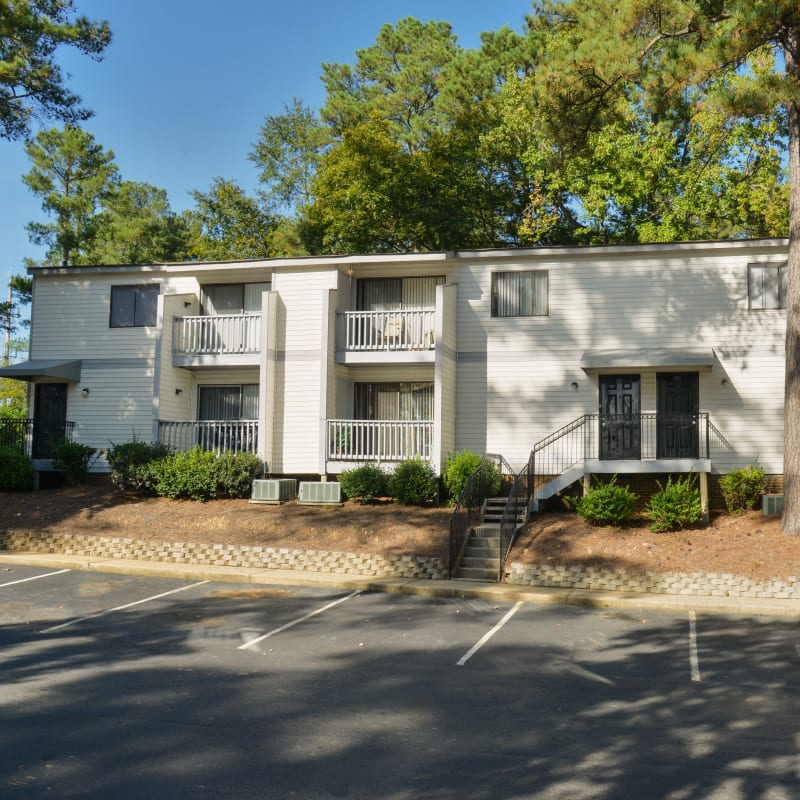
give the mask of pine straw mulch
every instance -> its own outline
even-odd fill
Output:
[[[254,545],[370,553],[378,555],[426,555],[447,560],[450,510],[445,507],[405,507],[386,500],[368,505],[347,502],[341,507],[304,506],[293,501],[279,506],[252,504],[245,500],[217,500],[205,503],[130,496],[115,491],[107,479],[93,479],[86,486],[25,492],[0,492],[0,530],[68,533],[162,541]],[[651,533],[646,519],[638,518],[621,528],[593,527],[569,512],[550,512],[540,515],[521,532],[510,558],[522,562],[589,566],[633,571],[730,573],[756,579],[800,576],[800,538],[782,534],[779,518],[767,518],[757,511],[734,516],[723,514],[713,516],[710,527],[669,533]]]

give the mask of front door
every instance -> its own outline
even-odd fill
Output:
[[[32,457],[46,459],[52,457],[52,444],[64,438],[66,434],[67,388],[67,383],[39,383],[35,385],[34,406],[34,422],[32,452]]]
[[[641,455],[640,388],[640,375],[617,375],[615,376],[600,376],[600,458],[609,460],[624,459],[639,459]]]
[[[658,373],[657,378],[657,458],[697,458],[699,454],[699,373]]]

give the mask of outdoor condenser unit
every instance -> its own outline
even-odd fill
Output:
[[[256,503],[263,503],[280,504],[292,499],[296,496],[297,490],[297,479],[264,479],[262,480],[254,480],[252,488],[251,502]]]
[[[335,481],[330,482],[300,482],[299,486],[298,499],[299,503],[316,504],[342,504],[341,485]]]
[[[767,494],[762,496],[762,508],[764,516],[776,516],[781,515],[783,511],[784,497],[782,494]]]

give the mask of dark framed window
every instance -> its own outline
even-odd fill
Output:
[[[546,316],[549,314],[549,274],[547,270],[496,272],[492,273],[492,317]]]
[[[111,286],[110,327],[143,327],[156,325],[157,317],[157,302],[160,289],[158,284],[149,284],[145,285]]]
[[[354,388],[354,419],[377,421],[383,420],[404,421],[433,421],[434,384],[430,382],[420,382],[416,383],[355,383]]]
[[[259,388],[258,384],[246,384],[242,385],[199,385],[198,404],[198,420],[241,420],[258,418],[258,398]]]
[[[788,271],[787,264],[748,264],[748,309],[753,310],[786,309]]]

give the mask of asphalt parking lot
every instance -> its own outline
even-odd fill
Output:
[[[800,628],[791,619],[627,610],[606,610],[473,599],[413,596],[330,589],[225,583],[15,566],[0,570],[0,633],[3,746],[0,750],[0,796],[7,798],[367,798],[443,800],[447,798],[671,798],[795,798],[800,796]]]

